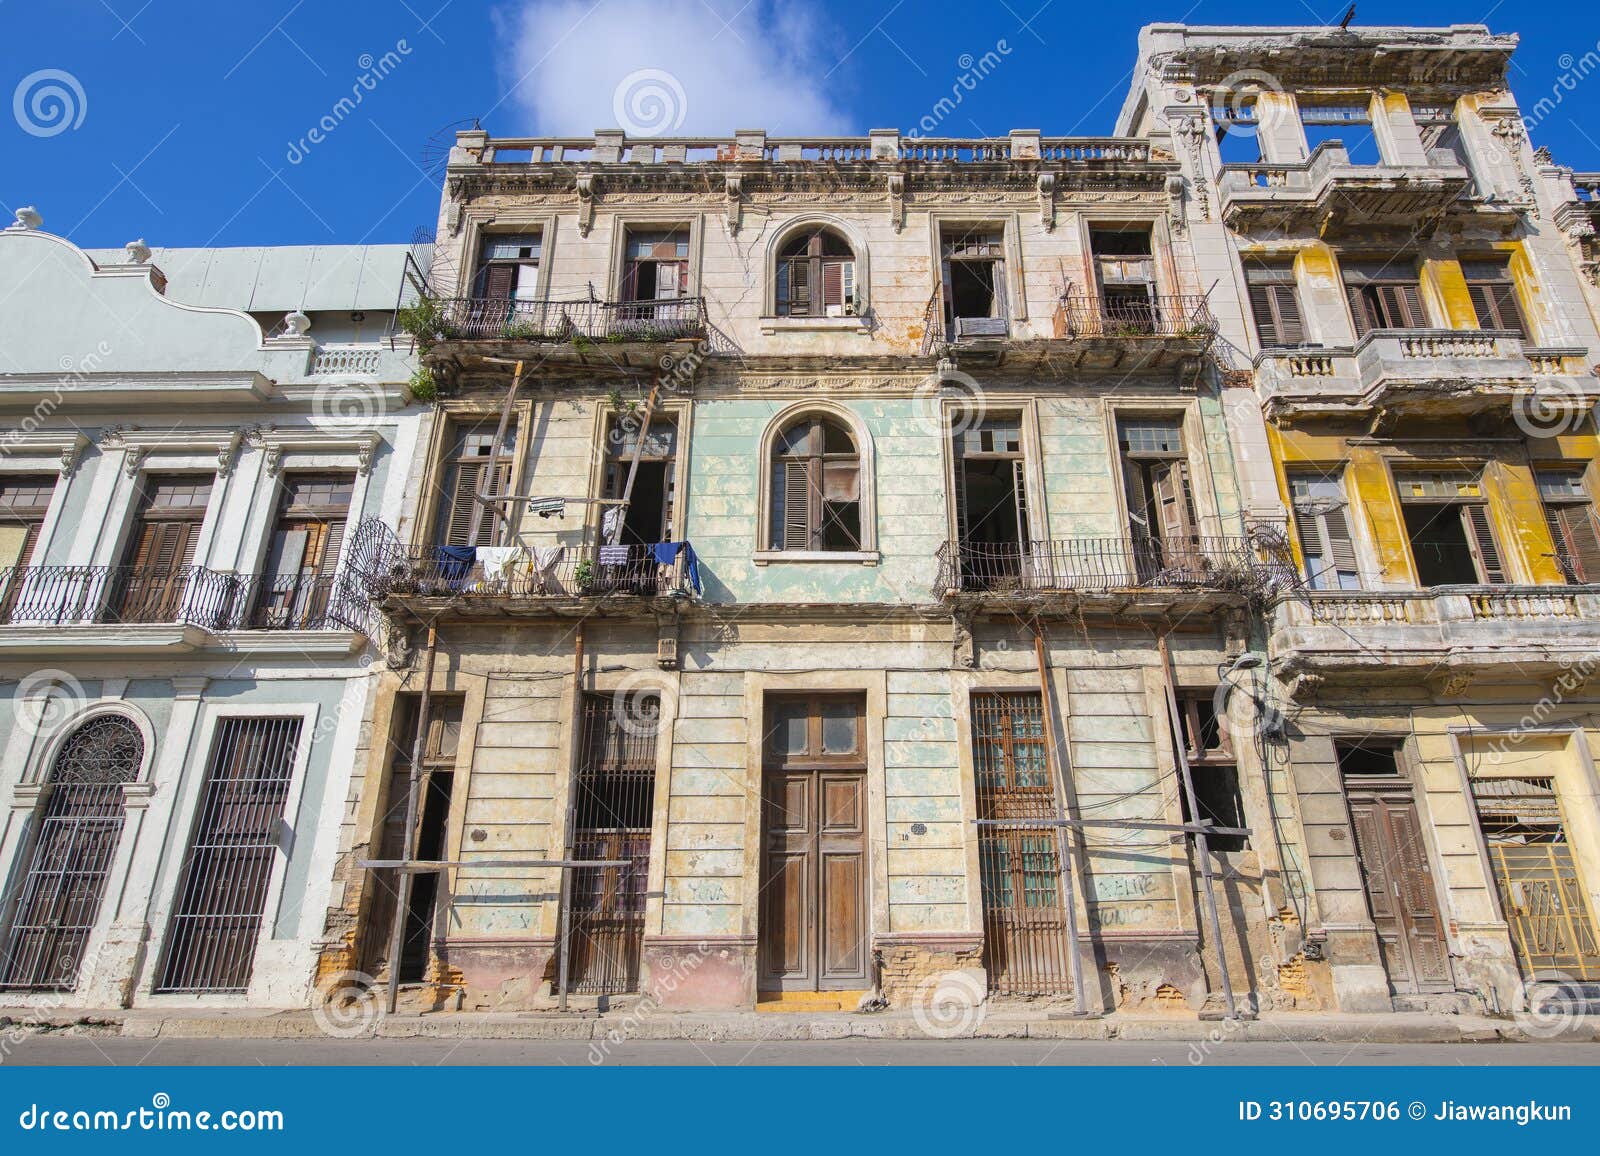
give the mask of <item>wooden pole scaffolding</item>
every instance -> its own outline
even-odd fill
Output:
[[[1063,823],[1055,827],[1058,853],[1061,857],[1060,872],[1065,901],[1065,918],[1073,988],[1074,1016],[1087,1016],[1091,1014],[1085,991],[1080,940],[1076,914],[1076,862],[1074,856],[1074,841],[1070,838],[1068,826]],[[1065,778],[1057,773],[1058,763],[1055,745],[1054,711],[1048,673],[1048,663],[1042,634],[1036,623],[1034,629],[1034,645],[1041,700],[1042,717],[1046,732],[1045,738],[1046,768],[1053,786],[1059,817],[1066,814]]]
[[[577,809],[578,767],[582,756],[585,737],[581,732],[586,716],[582,700],[583,692],[584,633],[581,623],[576,629],[574,649],[574,713],[580,733],[574,735],[573,757],[570,767],[562,860],[569,862],[574,859]],[[565,865],[561,867],[560,902],[558,913],[558,992],[560,1010],[567,1011],[571,928],[572,866]]]
[[[417,821],[422,783],[422,766],[431,712],[431,685],[435,668],[437,636],[436,626],[430,623],[428,627],[424,678],[419,703],[419,715],[413,741],[409,768],[403,848],[403,858],[407,861],[415,860],[417,847]],[[413,881],[412,872],[400,871],[396,883],[396,907],[391,931],[388,956],[387,1010],[391,1015],[396,1011],[399,982],[399,974]]]
[[[1203,885],[1209,928],[1218,959],[1219,973],[1229,1020],[1237,1019],[1237,1009],[1228,966],[1215,894],[1214,879],[1209,850],[1208,825],[1200,822],[1200,814],[1190,766],[1185,748],[1180,711],[1175,688],[1175,675],[1166,634],[1162,633],[1158,640],[1173,745],[1189,815],[1195,828],[1192,832]]]

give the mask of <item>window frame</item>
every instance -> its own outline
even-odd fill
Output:
[[[758,496],[753,561],[757,566],[780,562],[840,562],[877,566],[881,558],[877,543],[874,442],[864,420],[853,410],[833,402],[796,402],[773,416],[761,434],[757,481]],[[802,419],[812,416],[831,419],[843,426],[855,443],[858,465],[859,549],[847,551],[773,549],[770,544],[773,510],[772,492],[775,463],[781,458],[776,451],[778,439]]]
[[[865,238],[852,223],[828,214],[807,214],[787,220],[781,229],[775,231],[767,247],[763,266],[765,282],[761,321],[767,333],[788,329],[863,329],[871,306],[870,281],[870,252]],[[851,251],[855,313],[832,318],[824,312],[820,314],[787,314],[778,312],[777,273],[782,252],[800,235],[824,230],[834,232]]]

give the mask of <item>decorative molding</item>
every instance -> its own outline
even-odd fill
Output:
[[[742,175],[730,172],[725,175],[724,199],[725,203],[724,209],[727,225],[731,234],[737,235],[742,221]]]
[[[580,236],[587,237],[592,228],[596,197],[595,174],[587,172],[579,172],[575,178],[575,189],[579,205],[579,219],[578,224]]]
[[[904,172],[892,172],[887,175],[886,184],[889,195],[891,225],[895,233],[903,231],[906,193],[906,181]]]
[[[0,431],[0,451],[7,457],[22,457],[26,456],[53,457],[57,460],[59,473],[64,477],[70,477],[75,470],[83,452],[90,443],[90,439],[80,431],[34,431],[15,429]]]
[[[347,432],[334,430],[300,429],[279,430],[269,426],[253,432],[251,441],[264,449],[266,472],[275,476],[282,471],[284,455],[293,452],[348,455],[355,457],[358,474],[369,475],[376,448],[381,440],[376,431]]]
[[[1054,232],[1056,221],[1055,201],[1056,175],[1052,172],[1043,172],[1037,176],[1037,189],[1041,224],[1047,233]]]
[[[101,449],[120,449],[125,451],[124,469],[130,478],[137,475],[151,454],[215,454],[218,475],[225,478],[231,474],[239,447],[247,431],[238,428],[208,429],[142,430],[136,427],[116,427],[103,434],[99,442]]]

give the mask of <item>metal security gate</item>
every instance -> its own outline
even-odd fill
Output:
[[[245,992],[249,985],[274,859],[278,851],[278,825],[283,815],[301,730],[299,718],[235,718],[219,722],[174,915],[170,921],[158,992]]]
[[[654,794],[657,735],[660,723],[660,698],[652,692],[634,692],[615,695],[587,694],[583,698],[582,744],[576,780],[574,858],[581,860],[629,859],[629,866],[574,868],[572,889],[569,991],[590,994],[617,994],[636,991],[639,983]]]
[[[1067,925],[1060,887],[1061,859],[1056,830],[1036,823],[1058,819],[1058,805],[1050,771],[1040,696],[1036,693],[981,693],[972,696],[977,809],[979,821],[978,834],[984,926],[984,962],[991,990],[1006,995],[1054,995],[1071,993]]]
[[[47,800],[0,966],[0,987],[42,990],[71,990],[76,984],[85,947],[97,919],[110,866],[124,822],[124,785],[136,777],[145,751],[142,738],[133,723],[120,716],[110,715],[90,720],[67,738],[55,759],[47,785]]]
[[[1577,981],[1600,981],[1600,943],[1564,825],[1552,777],[1492,777],[1472,780],[1473,794],[1499,898],[1520,963],[1531,977],[1554,972]]]

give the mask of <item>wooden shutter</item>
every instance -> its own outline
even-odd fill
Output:
[[[443,544],[454,546],[473,545],[473,515],[477,504],[473,498],[483,476],[484,464],[475,462],[462,462],[455,465],[451,497]]]
[[[1124,458],[1123,466],[1125,493],[1130,522],[1130,534],[1137,542],[1154,538],[1156,529],[1151,520],[1150,497],[1147,487],[1145,467],[1142,463]]]
[[[1480,328],[1509,331],[1526,338],[1526,329],[1514,286],[1511,282],[1491,281],[1469,283],[1468,288]]]
[[[1012,461],[1015,509],[1016,507],[1017,539],[1020,547],[1025,551],[1029,548],[1030,540],[1027,504],[1027,485],[1025,465],[1022,459],[1016,459]]]
[[[321,545],[320,556],[316,562],[318,573],[324,576],[334,574],[339,562],[346,525],[344,518],[325,522],[325,534]]]
[[[1420,328],[1426,326],[1426,317],[1421,301],[1419,284],[1406,283],[1390,287],[1395,309],[1394,317],[1400,328]]]
[[[1158,462],[1151,467],[1152,488],[1156,504],[1156,512],[1163,541],[1172,543],[1191,536],[1194,518],[1187,477],[1187,463],[1180,460]]]
[[[1353,539],[1344,508],[1337,507],[1327,511],[1323,516],[1329,554],[1337,570],[1357,573],[1359,569]]]
[[[507,300],[512,297],[516,278],[516,266],[509,264],[491,264],[485,267],[483,274],[483,296],[488,299]]]
[[[843,276],[843,264],[837,261],[824,261],[822,265],[822,303],[825,309],[830,306],[842,306],[844,299]]]
[[[1283,346],[1298,345],[1304,342],[1304,331],[1297,296],[1293,286],[1278,284],[1259,284],[1250,287],[1250,301],[1258,333],[1258,340],[1262,346]]]
[[[811,310],[810,275],[810,260],[801,259],[788,262],[789,276],[789,314],[798,316],[809,314]]]
[[[1346,291],[1356,336],[1361,337],[1372,331],[1376,327],[1374,319],[1368,307],[1366,296],[1361,287],[1354,285],[1346,285]]]
[[[154,575],[168,575],[179,567],[192,563],[196,545],[198,523],[186,521],[145,522],[141,527],[132,552],[130,565],[141,574]]]
[[[952,438],[954,452],[953,456],[954,476],[954,507],[957,544],[966,544],[968,532],[967,500],[964,464],[960,435]]]
[[[1568,582],[1587,583],[1600,581],[1600,534],[1597,530],[1593,511],[1585,505],[1575,503],[1546,505],[1546,516],[1558,559]]]
[[[991,266],[991,274],[993,282],[993,288],[991,318],[1009,319],[1008,300],[1006,282],[1006,266],[1004,260],[994,260]]]
[[[1492,532],[1485,505],[1478,503],[1470,503],[1462,505],[1462,514],[1465,520],[1469,539],[1486,583],[1493,584],[1503,584],[1507,581],[1503,565]]]
[[[782,462],[783,482],[783,501],[781,515],[783,531],[782,548],[786,550],[810,550],[812,543],[811,489],[808,461],[791,461]]]

